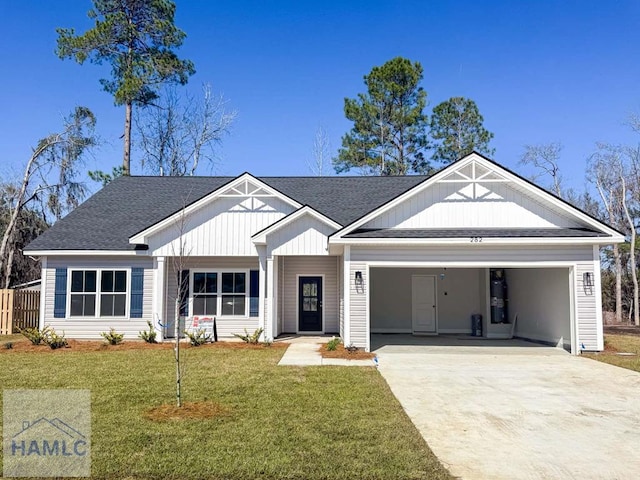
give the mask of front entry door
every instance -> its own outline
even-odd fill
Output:
[[[322,332],[323,328],[322,323],[322,277],[308,277],[299,277],[299,305],[298,328],[300,332]]]
[[[433,334],[437,333],[436,318],[437,309],[436,308],[436,296],[435,277],[423,275],[412,275],[412,312],[413,334]]]

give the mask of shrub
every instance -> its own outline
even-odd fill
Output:
[[[122,343],[124,336],[124,334],[117,333],[113,327],[111,327],[109,332],[102,332],[100,335],[106,340],[108,344],[112,345],[116,345]]]
[[[232,334],[236,337],[239,338],[245,342],[245,343],[252,344],[257,344],[259,343],[259,339],[262,333],[263,333],[263,329],[261,328],[255,330],[253,334],[249,334],[245,327],[244,331],[244,335],[240,334]]]
[[[328,351],[336,351],[338,346],[341,342],[340,338],[333,337],[329,342],[328,342],[326,347]]]
[[[203,329],[199,329],[195,331],[186,331],[185,334],[189,339],[191,345],[195,347],[202,345],[210,341],[210,335]]]
[[[147,321],[147,324],[149,328],[149,330],[140,331],[139,334],[139,338],[143,340],[147,343],[151,343],[153,344],[157,343],[156,337],[157,333],[154,328],[151,322],[152,321]]]
[[[25,337],[34,345],[39,345],[43,343],[51,327],[46,326],[41,330],[32,327],[23,329],[19,329],[19,333]]]
[[[52,349],[56,349],[66,347],[68,347],[68,343],[65,337],[64,332],[60,335],[56,333],[54,329],[50,328],[42,341],[46,344]]]
[[[13,343],[11,342],[7,342],[5,343],[4,344],[4,348],[8,350],[8,349],[12,349],[13,347]]]

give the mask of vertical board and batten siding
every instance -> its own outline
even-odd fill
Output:
[[[148,257],[53,257],[49,256],[42,274],[45,281],[46,291],[44,295],[44,325],[48,325],[59,332],[64,332],[68,338],[83,339],[100,339],[100,333],[107,331],[112,327],[117,331],[125,334],[125,339],[137,339],[140,331],[148,329],[147,321],[152,321],[152,310],[154,279],[153,260]],[[69,317],[69,313],[66,309],[66,318],[54,318],[54,310],[56,274],[56,268],[77,269],[128,269],[127,312],[130,312],[131,268],[143,268],[143,283],[142,316],[138,318],[104,317]]]
[[[386,265],[409,266],[444,265],[453,262],[489,267],[506,267],[518,265],[525,267],[543,267],[543,263],[574,266],[576,275],[575,310],[577,327],[578,348],[584,350],[598,350],[601,341],[595,289],[584,288],[582,275],[586,272],[594,272],[599,266],[598,262],[593,260],[593,246],[527,246],[527,247],[474,245],[462,247],[375,247],[351,246],[350,287],[350,315],[351,343],[362,348],[367,347],[367,305],[366,298],[369,279],[364,279],[364,293],[358,292],[354,283],[355,271],[360,271],[366,276],[367,266]]]
[[[166,258],[166,266],[165,315],[167,324],[173,325],[175,318],[175,302],[178,283],[178,273],[179,269],[190,271],[194,269],[229,270],[237,269],[244,270],[259,270],[259,261],[257,257],[203,258],[190,258],[184,259],[180,267],[175,265],[171,258]],[[250,334],[259,327],[259,317],[249,317],[247,312],[247,316],[228,318],[216,316],[216,324],[219,337],[224,338],[232,337],[236,333],[243,333],[245,328]],[[190,311],[188,316],[192,316]]]
[[[336,231],[334,228],[318,220],[310,215],[304,215],[291,223],[283,226],[267,236],[268,256],[275,255],[328,255],[327,247],[328,243],[327,237]]]
[[[464,197],[458,193],[462,190],[467,193],[473,189],[473,184],[447,183],[437,183],[421,191],[363,225],[362,228],[516,228],[535,228],[576,227],[580,226],[575,219],[570,218],[562,212],[543,205],[531,196],[505,183],[490,183],[476,184],[476,188],[487,188],[495,195],[503,198],[481,197],[477,200]],[[459,199],[452,198],[459,195]]]
[[[258,256],[257,250],[251,239],[253,235],[274,223],[294,210],[292,206],[275,197],[248,198],[244,197],[222,197],[185,217],[183,221],[179,218],[173,223],[150,237],[149,242],[150,255],[172,257],[179,251],[181,235],[184,242],[184,252],[189,255],[196,256]]]
[[[337,262],[335,256],[302,256],[300,257],[283,257],[281,268],[284,282],[281,286],[283,306],[283,331],[287,333],[294,333],[298,331],[297,321],[298,317],[298,276],[317,276],[324,275],[323,292],[324,333],[339,333],[338,306],[338,295]]]

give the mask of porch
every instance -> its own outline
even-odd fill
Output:
[[[176,311],[184,324],[182,329],[197,325],[201,328],[213,328],[214,317],[219,338],[224,339],[247,330],[250,334],[261,327],[264,331],[263,338],[272,339],[285,334],[302,335],[338,335],[340,330],[339,313],[341,281],[338,272],[341,268],[341,256],[309,256],[275,255],[268,257],[262,255],[258,257],[201,256],[179,259],[172,257],[159,257],[154,259],[154,324],[159,325],[163,338],[174,338]]]

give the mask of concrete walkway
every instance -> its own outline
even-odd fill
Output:
[[[306,341],[298,338],[294,341],[290,343],[278,365],[297,366],[317,366],[328,365],[351,366],[375,366],[374,360],[354,360],[331,358],[323,358],[319,351],[320,343],[326,343],[327,339],[323,337],[320,341],[314,337],[309,337]]]
[[[463,479],[581,479],[640,479],[640,400],[640,374],[585,358],[574,357],[556,348],[499,348],[485,347],[474,352],[471,348],[459,347],[435,348],[427,346],[406,346],[392,345],[378,349],[379,370],[411,419],[436,455],[452,474]]]

